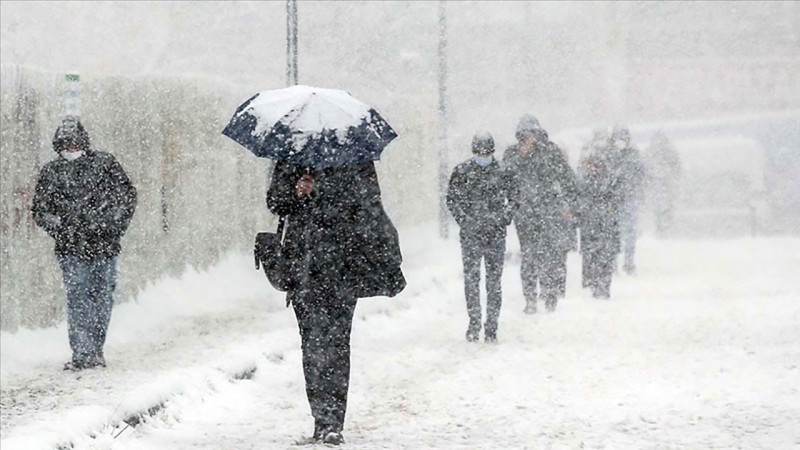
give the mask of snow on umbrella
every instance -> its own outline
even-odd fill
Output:
[[[317,168],[348,165],[377,160],[387,144],[397,136],[394,130],[374,109],[341,90],[325,89],[298,85],[287,88],[260,92],[238,107],[234,115],[222,133],[259,156]]]

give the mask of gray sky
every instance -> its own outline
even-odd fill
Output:
[[[785,77],[800,64],[800,2],[629,2],[625,3],[453,2],[447,4],[449,88],[454,138],[480,127],[512,131],[512,123],[522,112],[533,111],[546,126],[558,128],[607,121],[708,116],[716,113],[800,107],[800,85]],[[0,58],[3,64],[20,64],[49,70],[134,76],[175,75],[209,78],[240,85],[254,91],[285,85],[285,2],[4,2],[0,3]],[[436,106],[437,2],[300,2],[300,83],[343,88],[384,105],[402,104],[403,111],[434,117]],[[758,86],[758,70],[770,72],[763,77],[777,81],[774,86]],[[718,78],[730,73],[730,87]],[[733,96],[743,97],[737,102],[722,101]]]

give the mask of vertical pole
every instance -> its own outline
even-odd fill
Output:
[[[297,0],[286,0],[286,42],[287,46],[286,75],[286,82],[287,86],[293,86],[298,84],[298,55],[297,57],[298,31]],[[275,164],[274,160],[270,160],[267,165],[266,190],[268,190],[271,182],[271,178]]]
[[[439,0],[438,11],[438,76],[439,98],[439,115],[440,123],[438,149],[439,181],[439,233],[441,238],[448,238],[448,214],[446,204],[446,195],[448,179],[448,164],[449,166],[447,139],[447,111],[446,82],[447,72],[446,49],[446,4],[444,0]]]
[[[297,0],[287,0],[287,86],[298,85],[298,69],[297,65],[298,61],[297,53],[298,35]]]

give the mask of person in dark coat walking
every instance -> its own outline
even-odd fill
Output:
[[[510,172],[519,192],[519,207],[514,219],[522,253],[521,276],[526,305],[524,312],[530,314],[537,313],[537,299],[542,298],[548,311],[554,311],[559,297],[565,294],[567,253],[573,246],[575,229],[572,225],[578,202],[578,192],[574,173],[560,149],[548,139],[548,135],[533,116],[525,115],[519,121],[516,132],[518,143],[508,148],[503,156],[503,166]]]
[[[65,370],[79,370],[106,365],[103,350],[113,305],[113,293],[116,281],[116,261],[121,249],[120,239],[127,229],[135,210],[137,199],[136,190],[122,167],[111,154],[95,150],[90,147],[89,135],[77,119],[67,118],[57,129],[52,144],[59,157],[43,166],[39,174],[32,206],[32,214],[36,223],[55,239],[55,252],[62,271],[67,294],[67,319],[72,358],[65,365]]]
[[[604,155],[592,154],[583,159],[580,182],[581,194],[581,205],[579,214],[580,230],[580,243],[583,267],[583,286],[590,288],[595,298],[609,298],[611,281],[617,255],[620,249],[618,215],[620,199],[619,189],[612,161]]]
[[[314,431],[310,441],[336,445],[342,443],[350,374],[350,336],[357,299],[375,296],[395,296],[407,285],[400,268],[402,260],[397,231],[383,209],[376,171],[372,162],[350,166],[315,169],[277,161],[267,195],[267,206],[273,213],[287,218],[284,248],[291,263],[293,286],[287,291],[287,304],[293,307],[300,332],[306,393],[314,420]]]
[[[643,195],[645,180],[645,169],[639,150],[632,146],[630,140],[630,133],[626,127],[617,126],[612,134],[615,150],[615,160],[614,169],[616,173],[618,184],[619,197],[618,220],[620,233],[621,247],[623,255],[623,270],[627,273],[633,275],[637,269],[634,261],[637,235],[638,210]]]
[[[485,265],[487,301],[486,308],[485,341],[491,343],[497,342],[498,320],[502,302],[501,282],[505,251],[506,229],[513,219],[516,197],[512,180],[494,158],[495,145],[492,136],[487,133],[474,136],[472,143],[473,157],[455,167],[452,173],[447,194],[447,206],[460,228],[460,240],[462,255],[466,301],[469,321],[466,337],[469,342],[477,342],[481,330],[480,277],[481,259]]]

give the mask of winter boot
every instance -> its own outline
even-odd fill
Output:
[[[322,441],[324,444],[329,445],[337,446],[343,444],[344,444],[344,440],[343,436],[341,432],[331,431],[326,434]]]
[[[536,300],[528,300],[527,299],[526,304],[524,311],[525,314],[536,314],[537,312],[537,307]]]
[[[486,343],[497,343],[497,323],[488,323],[484,325],[484,335],[485,333],[484,339]]]
[[[103,350],[101,349],[90,358],[87,364],[90,367],[101,367],[106,368],[106,362],[104,358]]]
[[[475,342],[479,340],[479,338],[481,327],[480,320],[476,321],[471,320],[469,324],[468,329],[466,333],[466,338],[468,342]]]
[[[547,299],[545,302],[547,312],[554,312],[556,308],[557,304],[557,298],[550,298],[552,299]]]
[[[70,371],[75,372],[80,371],[89,367],[91,367],[85,361],[73,358],[72,360],[64,364],[63,369],[65,371]]]

